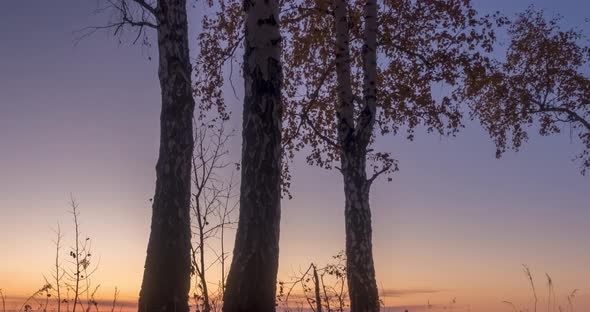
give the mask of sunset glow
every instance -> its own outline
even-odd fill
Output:
[[[50,278],[55,260],[55,231],[59,225],[64,236],[62,254],[66,254],[74,241],[70,197],[79,204],[81,235],[91,238],[97,272],[90,279],[98,288],[96,296],[102,309],[110,311],[115,287],[120,290],[118,311],[136,311],[149,235],[159,136],[160,93],[157,64],[157,48],[131,44],[133,35],[120,43],[111,33],[100,32],[78,41],[79,30],[90,25],[101,25],[103,16],[93,14],[95,1],[66,0],[48,1],[2,1],[0,7],[0,288],[6,297],[6,311],[19,311],[24,300],[45,284],[44,278]],[[533,307],[533,292],[522,265],[527,265],[532,273],[538,298],[538,311],[548,311],[548,275],[552,280],[559,305],[567,306],[569,296],[576,288],[575,311],[590,311],[590,252],[586,239],[590,235],[589,172],[584,177],[572,157],[581,151],[567,131],[547,138],[534,134],[518,153],[509,151],[500,159],[495,158],[496,147],[477,121],[465,120],[466,127],[455,137],[444,138],[418,127],[413,143],[403,136],[379,138],[375,146],[391,152],[401,168],[389,183],[384,178],[374,183],[371,193],[374,259],[380,294],[386,311],[462,311],[485,312],[513,311],[507,301],[522,309]],[[334,262],[333,256],[345,249],[343,184],[341,173],[308,166],[303,154],[296,157],[291,170],[293,199],[282,199],[278,280],[289,282],[313,263],[323,266]],[[571,0],[475,0],[473,5],[484,14],[499,10],[509,16],[532,5],[563,16],[565,28],[578,27],[589,33],[590,2]],[[228,125],[238,132],[229,143],[231,165],[240,161],[242,81],[237,80],[235,93],[229,84],[224,95],[233,113]],[[206,4],[195,1],[189,12],[189,41],[195,45],[201,17],[207,12]],[[232,251],[235,230],[225,238],[226,250]],[[216,266],[206,273],[210,276],[222,276]],[[216,291],[218,282],[209,286]]]

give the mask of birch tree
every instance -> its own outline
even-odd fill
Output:
[[[582,43],[583,33],[577,29],[561,30],[559,18],[546,19],[543,12],[531,8],[517,15],[508,32],[510,39],[504,61],[495,61],[472,84],[468,95],[472,100],[473,117],[478,118],[498,146],[496,154],[498,158],[508,149],[518,150],[528,139],[531,128],[537,128],[538,133],[543,136],[569,131],[581,146],[582,150],[576,158],[581,164],[580,168],[583,175],[590,167],[590,77],[588,73],[590,62],[590,47]]]
[[[203,27],[210,30],[210,26],[226,27],[226,31],[205,31],[199,38],[201,51],[197,65],[202,75],[197,78],[196,93],[204,106],[223,107],[223,95],[220,88],[224,78],[220,75],[223,65],[219,60],[232,57],[243,39],[243,58],[242,71],[244,83],[242,138],[241,178],[239,217],[233,256],[224,294],[223,311],[275,311],[276,280],[278,271],[281,181],[281,98],[282,76],[280,58],[279,5],[278,1],[255,0],[233,1],[228,9],[226,1],[216,2],[217,14],[204,18]],[[231,40],[228,46],[219,46],[225,34],[241,40]]]
[[[351,311],[377,311],[380,307],[372,250],[371,212],[369,200],[371,184],[382,175],[390,176],[397,168],[397,163],[389,151],[376,151],[373,146],[377,136],[405,134],[412,141],[416,127],[421,126],[440,135],[454,135],[461,126],[460,97],[467,82],[485,60],[484,54],[491,51],[494,39],[493,26],[496,16],[478,16],[469,1],[410,0],[388,0],[378,3],[374,0],[286,0],[281,3],[281,26],[284,32],[282,60],[286,79],[283,86],[284,113],[283,150],[285,157],[282,178],[289,178],[288,161],[298,152],[306,151],[308,163],[341,172],[344,186],[347,272]],[[215,66],[203,70],[214,81],[223,82],[223,62],[229,60],[241,40],[239,6],[238,1],[224,1],[222,8],[224,13],[206,21],[201,41],[205,48],[201,62]],[[209,82],[206,93],[215,95],[216,86]],[[442,96],[433,90],[447,90]]]
[[[159,55],[159,75],[162,98],[160,148],[156,171],[156,189],[152,207],[153,211],[151,230],[147,251],[144,275],[140,293],[139,311],[170,311],[179,312],[188,311],[188,294],[190,287],[190,253],[191,243],[190,214],[191,179],[191,160],[193,148],[192,122],[195,103],[193,99],[191,77],[191,66],[189,56],[188,30],[185,0],[157,0],[157,6],[153,9],[157,22],[157,39]]]
[[[188,294],[190,289],[191,251],[190,207],[191,189],[191,160],[193,148],[192,122],[195,104],[192,91],[191,74],[192,67],[189,57],[189,51],[186,0],[106,0],[106,9],[111,8],[115,12],[112,23],[92,30],[103,29],[112,30],[116,36],[131,27],[137,34],[134,42],[142,38],[147,41],[147,30],[153,29],[157,32],[158,64],[158,73],[161,91],[160,142],[158,159],[156,167],[156,180],[155,195],[153,199],[151,228],[138,307],[139,311],[157,311],[188,312]]]
[[[405,130],[409,140],[413,139],[415,128],[421,125],[440,135],[454,135],[461,126],[461,111],[457,97],[470,67],[484,60],[480,53],[489,52],[494,39],[490,19],[478,17],[468,1],[384,1],[380,11],[375,0],[356,1],[337,0],[317,6],[321,11],[331,13],[308,17],[309,7],[294,6],[284,19],[295,21],[285,29],[294,35],[286,51],[286,75],[298,82],[290,88],[286,86],[289,112],[286,116],[287,130],[286,136],[295,139],[287,144],[287,150],[299,150],[311,144],[312,150],[307,162],[329,168],[335,168],[341,172],[344,182],[347,271],[351,311],[379,311],[380,305],[372,252],[372,232],[369,196],[372,183],[383,174],[389,175],[397,169],[397,163],[388,151],[377,151],[371,147],[378,135],[395,135]],[[434,85],[449,91],[438,97],[433,90]],[[298,97],[302,85],[306,86],[304,100]]]

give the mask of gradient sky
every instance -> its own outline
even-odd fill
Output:
[[[115,285],[120,287],[123,299],[134,301],[138,293],[149,232],[150,202],[154,188],[159,126],[159,91],[156,62],[148,60],[157,51],[122,41],[102,32],[73,45],[81,28],[105,23],[105,16],[94,16],[95,0],[1,0],[0,5],[0,287],[11,296],[22,296],[38,289],[51,266],[53,254],[52,231],[59,220],[66,235],[71,236],[68,202],[71,193],[80,203],[83,232],[94,239],[94,248],[100,256],[100,269],[95,278],[101,283],[102,296],[109,296]],[[520,264],[528,264],[538,279],[539,296],[545,297],[544,272],[551,274],[560,297],[575,288],[582,289],[576,300],[578,310],[590,310],[590,249],[586,248],[590,232],[589,177],[580,176],[578,164],[571,161],[580,149],[567,134],[542,139],[534,135],[518,154],[509,153],[497,161],[493,144],[477,124],[469,122],[456,139],[418,134],[414,143],[391,137],[379,141],[379,147],[393,152],[401,167],[392,182],[375,183],[372,194],[375,262],[380,286],[388,295],[387,304],[409,306],[431,303],[446,304],[455,296],[458,302],[480,312],[504,311],[502,300],[510,300],[524,306],[529,302],[529,289]],[[298,159],[293,169],[293,200],[284,200],[281,233],[280,278],[287,279],[291,273],[313,261],[324,263],[344,247],[343,198],[340,175],[308,166]],[[510,15],[532,4],[564,15],[566,25],[585,27],[590,5],[583,1],[566,0],[556,1],[478,1],[474,4],[483,12],[500,10]],[[197,1],[190,13],[192,43],[196,37],[203,4]],[[237,161],[240,141],[232,141],[232,159]],[[229,101],[238,117],[240,101],[231,96]],[[239,129],[239,117],[230,123]]]

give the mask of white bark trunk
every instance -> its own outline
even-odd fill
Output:
[[[276,278],[278,267],[279,244],[280,207],[281,151],[281,79],[279,17],[278,0],[244,0],[244,9],[246,14],[244,67],[245,93],[243,117],[240,205],[240,212],[233,257],[224,294],[223,312],[236,312],[249,311],[270,312],[275,311],[276,289]]]
[[[338,121],[338,141],[341,150],[340,154],[345,196],[345,214],[347,273],[351,312],[374,312],[379,311],[380,306],[376,281],[372,251],[372,237],[371,214],[369,202],[370,183],[367,179],[366,170],[367,147],[370,142],[375,120],[376,104],[376,82],[377,68],[376,57],[377,35],[377,5],[376,0],[367,0],[364,13],[365,24],[363,54],[363,107],[355,121],[354,115],[353,96],[351,84],[351,68],[347,0],[336,0],[334,9],[336,28],[336,61],[338,105],[336,109]]]
[[[186,0],[159,0],[155,14],[158,22],[159,75],[162,105],[160,121],[161,126],[159,154],[156,170],[156,189],[152,207],[153,213],[145,266],[138,307],[140,312],[188,312],[188,295],[190,284],[190,244],[191,236],[189,215],[191,180],[191,159],[193,148],[193,136],[192,121],[195,103],[192,95],[191,70],[189,55],[188,32],[186,9]]]
[[[350,45],[350,40],[348,20],[348,5],[347,0],[335,0],[335,6],[334,10],[336,34],[336,55],[335,59],[337,76],[337,88],[338,102],[336,110],[338,121],[338,137],[340,142],[346,141],[348,137],[352,135],[354,130],[354,117],[353,98],[351,82],[351,68]]]

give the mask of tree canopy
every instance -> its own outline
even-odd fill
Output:
[[[583,44],[583,33],[578,29],[561,30],[559,17],[546,19],[543,11],[530,8],[518,15],[508,30],[509,42],[504,61],[493,60],[485,70],[485,75],[480,75],[478,80],[474,80],[468,91],[474,116],[480,120],[485,129],[489,132],[497,147],[496,154],[498,158],[508,149],[518,150],[528,139],[531,127],[537,127],[540,135],[545,136],[569,130],[571,134],[577,136],[582,146],[582,152],[575,158],[581,162],[581,171],[583,175],[590,167],[590,80],[588,74],[588,66],[590,62],[590,48]]]
[[[494,25],[502,20],[496,15],[479,16],[469,1],[450,1],[428,0],[423,1],[387,0],[380,4],[378,19],[378,35],[377,110],[374,124],[377,131],[370,131],[372,143],[378,135],[405,133],[408,139],[413,139],[415,128],[422,125],[430,132],[436,132],[442,135],[454,135],[462,126],[459,94],[465,84],[467,74],[487,59],[484,55],[492,50],[495,39]],[[285,163],[298,152],[305,149],[308,163],[330,169],[339,158],[338,149],[335,105],[337,100],[336,91],[334,9],[331,1],[323,0],[304,1],[298,0],[285,0],[281,2],[282,52],[285,79],[283,93],[284,104],[283,118]],[[233,59],[243,37],[242,4],[239,0],[223,0],[216,4],[215,13],[205,17],[199,40],[200,51],[198,62],[197,94],[204,105],[223,107],[224,100],[221,89],[225,79],[239,69],[239,65],[225,62]],[[363,24],[362,16],[364,1],[357,0],[349,2],[351,63],[355,126],[360,131],[363,108],[362,93],[363,72],[362,68]],[[397,166],[389,151],[368,150],[373,174],[390,173],[396,170]],[[284,166],[284,179],[289,177],[288,167]],[[441,89],[448,90],[445,94],[439,93]]]

